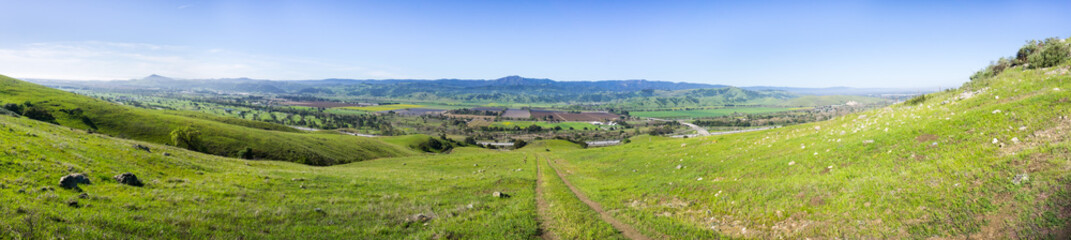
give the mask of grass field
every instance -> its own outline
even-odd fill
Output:
[[[724,108],[714,109],[692,110],[666,111],[636,111],[628,113],[632,116],[637,117],[664,118],[692,118],[713,117],[726,116],[739,113],[740,114],[755,114],[779,112],[805,109],[807,108],[789,108],[767,107],[745,107],[743,108]]]

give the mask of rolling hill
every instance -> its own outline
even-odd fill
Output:
[[[204,114],[169,111],[157,111],[119,105],[6,77],[0,76],[0,101],[4,104],[17,104],[28,109],[26,103],[48,112],[57,124],[69,127],[93,131],[114,136],[163,144],[175,144],[171,134],[175,129],[189,128],[200,133],[203,144],[196,150],[223,156],[234,156],[240,151],[251,148],[255,159],[284,160],[313,165],[331,165],[383,157],[402,156],[414,153],[410,149],[368,138],[355,137],[337,133],[305,133],[280,125],[246,120],[216,117]]]

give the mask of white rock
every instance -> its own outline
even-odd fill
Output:
[[[1011,140],[1012,142],[1018,144],[1020,141],[1017,137],[1013,137]]]
[[[991,113],[996,114],[1003,112],[1002,111],[998,109],[996,110],[995,110]]]
[[[702,181],[703,179],[704,178],[701,177],[697,178],[697,181]]]
[[[999,142],[1000,141],[996,138],[993,138],[992,143],[994,144],[998,144]]]
[[[1053,91],[1059,91],[1062,89],[1058,88],[1053,88]]]
[[[796,163],[793,161],[791,161],[787,164],[790,166],[794,165]]]

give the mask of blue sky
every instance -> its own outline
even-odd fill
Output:
[[[567,80],[643,79],[752,86],[759,85],[807,87],[956,87],[966,81],[969,75],[997,58],[1013,54],[1027,40],[1071,35],[1071,1],[732,1],[302,1],[0,1],[5,13],[0,15],[0,74],[21,78],[98,79],[130,79],[156,74],[180,78],[246,77],[268,79],[374,78],[446,78],[491,79],[509,75]]]

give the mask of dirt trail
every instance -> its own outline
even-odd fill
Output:
[[[549,224],[551,218],[548,211],[549,206],[543,195],[543,186],[544,181],[541,167],[538,161],[538,156],[534,158],[537,168],[536,194],[537,208],[537,212],[540,224],[540,231],[539,231],[541,239],[548,240],[555,240],[559,239],[554,233],[550,231]]]
[[[609,223],[626,237],[630,239],[648,240],[651,239],[638,231],[630,225],[619,221],[605,211],[600,204],[591,200],[568,181],[563,174],[554,167],[549,158],[545,159],[550,168],[554,171],[563,182],[574,194],[579,199],[598,213],[599,213],[601,219]]]

